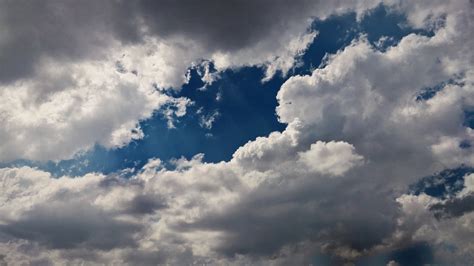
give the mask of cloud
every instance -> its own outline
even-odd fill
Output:
[[[112,61],[103,60],[92,62],[70,63],[60,63],[53,61],[45,61],[37,78],[19,81],[1,88],[0,97],[7,100],[0,103],[0,119],[3,125],[1,129],[0,160],[7,161],[21,158],[35,160],[57,160],[70,158],[77,153],[88,149],[97,143],[109,148],[118,147],[128,144],[132,139],[141,139],[143,135],[138,125],[139,121],[148,118],[158,109],[165,109],[169,105],[178,106],[177,111],[166,111],[170,120],[183,115],[190,100],[183,98],[174,98],[156,90],[149,79],[153,73],[145,72],[137,74],[117,71]],[[117,52],[110,57],[117,56]]]
[[[353,146],[347,143],[341,142],[333,142],[326,143],[319,141],[311,145],[310,150],[299,154],[302,161],[308,168],[315,172],[316,172],[338,176],[342,175],[350,169],[359,164],[363,158],[362,156],[355,154]]]
[[[395,242],[408,239],[412,241],[425,241],[432,244],[435,249],[435,261],[442,263],[449,263],[453,262],[457,265],[461,265],[473,260],[472,255],[473,246],[468,239],[472,236],[472,224],[474,212],[467,203],[472,196],[472,188],[468,185],[462,191],[455,194],[452,198],[444,200],[423,194],[417,195],[403,195],[396,199],[402,206],[402,215],[399,220],[399,228],[397,232]],[[471,174],[464,177],[466,181],[473,179],[473,175]]]
[[[199,123],[199,124],[202,128],[211,129],[214,123],[218,118],[220,115],[220,114],[216,109],[215,111],[207,115],[204,115],[200,116]]]
[[[141,225],[116,220],[106,213],[81,203],[67,203],[53,202],[45,206],[35,206],[35,208],[23,214],[19,220],[12,221],[0,229],[3,233],[20,239],[33,240],[46,247],[54,249],[68,249],[77,248],[82,246],[91,249],[108,250],[115,247],[128,246],[133,246],[134,242],[132,236],[140,230]],[[138,212],[142,209],[137,208]]]
[[[464,197],[448,200],[448,202],[435,204],[430,207],[430,210],[434,212],[437,217],[448,217],[446,218],[454,217],[458,217],[470,212],[474,211],[473,203],[474,199],[474,195],[468,195]]]
[[[396,261],[392,260],[388,263],[387,262],[387,266],[399,266],[399,265]]]
[[[0,169],[0,251],[7,262],[42,260],[59,264],[76,263],[133,264],[142,263],[185,264],[194,263],[220,264],[287,263],[291,260],[309,264],[314,254],[327,254],[338,264],[354,262],[360,258],[428,242],[438,261],[472,261],[472,212],[463,204],[472,194],[472,175],[465,176],[465,189],[453,198],[444,200],[423,194],[413,195],[405,193],[407,186],[417,179],[453,165],[473,165],[472,159],[461,159],[471,151],[453,144],[460,140],[473,141],[472,130],[463,125],[464,108],[473,104],[472,39],[467,33],[472,28],[470,3],[466,1],[430,2],[411,6],[409,2],[387,3],[394,9],[405,12],[414,26],[433,28],[434,36],[409,35],[385,51],[378,51],[362,36],[334,55],[329,55],[325,64],[308,75],[291,77],[282,86],[277,96],[279,120],[287,124],[287,129],[248,142],[237,150],[229,162],[205,163],[201,154],[189,160],[183,158],[172,161],[173,169],[167,169],[159,159],[152,159],[128,180],[117,174],[107,176],[95,173],[76,178],[64,177],[54,179],[49,173],[28,167]],[[185,81],[184,70],[176,80],[174,73],[197,58],[188,50],[187,37],[196,41],[190,43],[218,62],[227,53],[244,60],[230,65],[257,64],[244,59],[261,48],[268,51],[272,33],[258,40],[261,30],[249,31],[238,43],[232,43],[233,37],[217,28],[202,32],[223,13],[230,18],[240,17],[239,9],[220,7],[218,16],[208,16],[212,9],[206,5],[202,12],[186,20],[164,19],[174,24],[161,29],[160,18],[143,17],[150,33],[166,36],[165,40],[150,38],[141,43],[119,44],[113,60],[67,62],[61,69],[55,61],[37,73],[56,79],[61,71],[86,74],[64,78],[61,82],[74,85],[71,90],[42,89],[55,92],[43,100],[45,93],[26,97],[38,80],[30,77],[21,82],[9,83],[0,91],[11,98],[2,119],[7,121],[14,113],[16,119],[1,133],[10,137],[4,144],[14,156],[58,157],[67,156],[96,141],[110,147],[134,138],[123,132],[158,108],[171,104],[186,105],[186,99],[168,98],[165,87]],[[9,132],[28,132],[28,125],[38,140],[48,143],[77,132],[82,135],[64,141],[60,146],[83,140],[83,134],[102,127],[99,123],[106,123],[108,130],[92,133],[88,140],[68,148],[58,154],[55,147],[31,142],[28,149],[14,149],[22,135]],[[354,2],[348,7],[323,4],[314,12],[322,17],[354,9],[362,13],[369,6]],[[457,79],[427,100],[415,100],[421,91],[450,79]],[[20,114],[26,111],[23,98],[36,108],[78,109],[70,115],[33,109],[22,119]],[[176,48],[185,60],[164,69],[151,63],[158,59],[164,66],[173,55]],[[48,118],[63,126],[55,132],[49,129]],[[177,8],[172,2],[165,4],[164,13]],[[261,1],[244,8],[259,11]],[[251,19],[265,26],[267,17]],[[109,136],[118,128],[116,143]],[[278,16],[285,8],[272,6]],[[222,34],[222,43],[210,43]],[[100,114],[107,118],[102,121],[93,114]],[[144,2],[146,10],[156,11]],[[223,26],[233,27],[235,20]],[[182,14],[195,15],[184,9]],[[185,111],[178,108],[177,117]],[[82,104],[71,104],[67,101],[77,101]],[[289,14],[297,13],[290,8]]]

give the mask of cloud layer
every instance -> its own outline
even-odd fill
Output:
[[[387,9],[407,15],[410,26],[433,31],[433,36],[409,34],[397,44],[382,51],[369,43],[363,34],[335,54],[328,55],[324,63],[308,75],[290,77],[280,88],[276,112],[280,121],[288,125],[285,130],[252,140],[238,148],[229,162],[205,163],[201,153],[189,160],[183,158],[172,161],[172,168],[155,157],[128,179],[123,172],[107,175],[92,173],[76,178],[67,177],[53,178],[50,173],[29,167],[0,169],[0,252],[0,262],[35,264],[122,264],[139,265],[208,263],[213,264],[308,264],[325,255],[336,265],[351,262],[426,242],[438,263],[464,264],[472,260],[472,247],[474,178],[471,173],[464,176],[464,188],[447,198],[407,193],[407,187],[420,178],[448,168],[474,165],[473,149],[460,143],[474,143],[474,131],[463,123],[466,109],[474,106],[473,38],[469,34],[473,28],[474,9],[470,1],[452,1],[386,1]],[[169,92],[186,82],[185,70],[202,59],[211,59],[219,70],[249,65],[266,66],[268,76],[292,68],[296,58],[318,34],[306,31],[309,17],[323,18],[355,10],[360,16],[377,5],[376,1],[317,4],[303,1],[290,5],[285,1],[269,4],[265,1],[240,2],[232,6],[208,0],[201,5],[169,1],[104,2],[81,5],[51,2],[37,7],[35,3],[5,1],[0,9],[29,14],[35,8],[43,8],[53,22],[40,20],[34,13],[28,20],[17,21],[8,11],[0,13],[2,23],[0,50],[29,51],[15,59],[10,53],[0,56],[0,64],[12,66],[5,75],[0,75],[0,104],[0,160],[24,158],[38,160],[67,158],[98,143],[112,149],[144,136],[136,124],[158,110],[172,118],[185,115],[189,99],[171,97]],[[11,30],[37,22],[39,33]],[[445,83],[432,97],[420,98],[422,91]],[[34,40],[41,45],[18,49],[19,42],[34,45]],[[88,23],[78,28],[76,19],[82,21],[86,16]],[[92,33],[83,39],[78,37],[83,31]],[[105,14],[85,11],[90,10],[109,10]],[[397,265],[397,261],[388,258],[387,265]],[[65,21],[59,31],[54,26]],[[79,39],[70,41],[69,34]]]

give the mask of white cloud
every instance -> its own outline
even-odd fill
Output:
[[[218,118],[220,114],[216,109],[215,111],[207,115],[201,115],[199,121],[199,125],[204,128],[209,129],[211,129],[214,123]]]
[[[128,64],[124,65],[127,69],[118,71],[114,59],[124,51],[120,50],[101,60],[89,62],[67,63],[45,60],[39,67],[37,76],[29,79],[20,80],[10,85],[3,85],[0,90],[0,97],[5,100],[0,103],[0,120],[3,125],[1,129],[0,160],[6,161],[20,158],[36,160],[56,160],[70,158],[77,153],[88,149],[97,143],[109,148],[118,147],[128,144],[131,140],[144,137],[137,125],[139,121],[151,117],[154,111],[168,105],[174,105],[178,107],[175,111],[168,111],[166,115],[172,120],[174,115],[183,116],[190,100],[182,98],[173,98],[157,90],[152,86],[153,82],[159,82],[160,76],[153,77],[153,69],[137,68],[140,72],[136,75],[128,70]],[[145,62],[154,58],[143,58]]]
[[[355,166],[361,164],[363,157],[355,153],[355,147],[345,142],[335,142],[333,141],[326,143],[319,141],[314,144],[312,144],[309,150],[299,154],[301,161],[312,171],[323,174],[328,174],[336,176],[342,175]]]
[[[389,261],[390,262],[386,265],[389,266],[399,266],[400,264],[393,260]]]
[[[254,47],[236,52],[228,53],[216,53],[211,56],[218,70],[223,70],[227,68],[233,68],[242,66],[261,65],[266,67],[266,72],[263,81],[268,81],[280,70],[285,77],[292,67],[295,66],[296,60],[295,58],[303,53],[317,35],[315,32],[304,33],[305,27],[309,27],[309,23],[305,24],[299,25],[299,29],[294,29],[285,34],[281,34],[279,38],[268,39],[259,43]],[[295,35],[294,32],[304,32],[300,35]]]

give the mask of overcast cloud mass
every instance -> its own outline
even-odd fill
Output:
[[[245,0],[71,1],[0,0],[0,265],[400,265],[473,265],[474,254],[474,2],[469,0],[369,0],[325,1]],[[109,173],[92,169],[83,175],[63,175],[41,166],[69,161],[86,170],[90,162],[74,160],[99,148],[111,151],[131,150],[135,154],[151,154],[142,141],[165,142],[177,134],[193,140],[193,133],[231,141],[234,136],[219,136],[216,128],[223,119],[234,119],[234,124],[253,119],[250,106],[270,106],[274,115],[265,119],[278,121],[283,127],[241,142],[229,160],[207,161],[205,152],[169,160],[148,155],[141,165],[136,158],[125,158],[135,167],[118,167]],[[278,86],[270,99],[245,98],[224,84],[233,75],[239,74],[238,84],[255,78],[258,86]],[[322,25],[336,19],[346,20],[359,31],[347,31],[336,37],[339,47],[325,45]],[[376,31],[386,32],[383,24],[361,24],[382,10],[382,17],[398,18],[390,25],[404,33],[399,36],[382,35],[373,40]],[[183,87],[205,95],[218,91],[203,103],[184,93]],[[182,123],[190,116],[203,131],[183,131]],[[144,127],[156,126],[158,116],[167,134],[148,134]],[[210,104],[224,101],[237,111],[232,116]],[[307,65],[316,52],[324,56],[317,65]]]

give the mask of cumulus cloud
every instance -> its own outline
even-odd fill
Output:
[[[267,264],[310,263],[316,254],[328,254],[335,264],[350,263],[358,259],[416,243],[429,243],[439,261],[472,262],[472,211],[471,207],[473,175],[465,175],[465,188],[451,198],[441,199],[422,194],[416,195],[406,194],[406,187],[417,179],[448,167],[473,164],[471,150],[454,144],[462,140],[474,141],[472,131],[463,124],[464,109],[473,104],[473,40],[468,33],[472,26],[472,3],[461,1],[387,2],[389,8],[405,13],[412,25],[433,30],[433,36],[409,35],[385,51],[378,51],[362,36],[335,54],[329,55],[325,64],[308,75],[291,77],[282,86],[277,96],[279,103],[276,111],[281,122],[287,123],[286,129],[248,142],[237,150],[229,162],[205,163],[202,155],[172,161],[173,169],[167,169],[159,159],[152,159],[137,173],[127,179],[117,174],[107,176],[93,173],[77,178],[63,177],[55,179],[49,173],[28,167],[0,169],[0,253],[5,262],[137,264],[226,264]],[[88,73],[61,79],[67,90],[39,86],[50,94],[29,92],[39,81],[31,77],[12,82],[5,80],[1,92],[13,99],[0,117],[6,121],[14,115],[20,123],[11,122],[2,133],[10,138],[2,149],[17,156],[67,156],[95,141],[107,146],[122,145],[131,139],[141,137],[136,121],[146,118],[155,110],[172,102],[186,107],[186,99],[171,98],[160,91],[186,81],[184,70],[176,80],[173,72],[152,64],[158,59],[163,66],[176,49],[182,52],[184,62],[170,66],[183,70],[194,61],[194,54],[188,54],[187,39],[216,63],[227,67],[249,64],[268,64],[268,54],[257,56],[259,49],[269,50],[274,43],[276,53],[285,53],[280,42],[292,34],[276,38],[272,31],[286,33],[281,27],[297,32],[291,25],[300,19],[293,6],[275,4],[270,13],[278,17],[288,13],[288,23],[269,29],[243,29],[234,36],[214,26],[222,14],[230,18],[224,29],[241,26],[239,8],[227,8],[210,1],[215,10],[205,5],[195,14],[185,8],[179,12],[185,19],[166,16],[179,7],[177,3],[165,2],[162,11],[154,3],[136,2],[144,19],[132,22],[144,27],[144,32],[165,36],[164,40],[150,38],[143,43],[119,44],[126,52],[111,60],[67,62],[64,68],[66,73]],[[360,14],[377,3],[339,4],[301,5],[301,10],[322,18],[350,10],[357,10]],[[58,141],[66,149],[57,155],[55,147],[31,143],[29,150],[14,148],[20,141],[27,127],[42,141]],[[106,130],[94,133],[83,143],[67,146],[69,135],[96,123],[106,123]],[[428,99],[416,100],[421,90],[451,79],[456,80]],[[33,74],[58,79],[63,70],[54,63]],[[246,3],[241,10],[262,14],[263,2]],[[264,27],[269,16],[248,19]],[[49,139],[51,131],[66,138],[62,144],[60,138]],[[61,115],[71,108],[78,109],[69,116]],[[97,113],[108,117],[103,121],[92,115]],[[28,115],[20,117],[25,108],[32,108]],[[163,18],[149,16],[163,11]],[[127,135],[127,128],[135,128],[133,135]],[[175,48],[171,41],[183,41]],[[107,100],[117,101],[117,105],[109,105]],[[397,265],[391,259],[383,263]],[[183,115],[183,107],[175,116]],[[24,100],[33,102],[25,107]],[[124,104],[128,111],[121,114]]]
[[[270,174],[242,167],[235,159],[227,163],[207,164],[202,162],[202,156],[196,156],[191,160],[180,159],[174,162],[177,170],[165,170],[159,160],[151,160],[140,173],[128,180],[122,177],[91,174],[78,178],[62,177],[54,180],[49,173],[27,167],[1,169],[2,197],[2,212],[7,213],[1,220],[0,233],[5,241],[1,241],[2,250],[8,250],[7,260],[21,252],[22,240],[29,245],[38,245],[37,252],[46,258],[49,252],[56,253],[58,262],[73,250],[85,250],[94,253],[96,257],[129,259],[139,256],[151,256],[159,254],[160,260],[184,259],[187,252],[196,257],[206,257],[213,252],[227,254],[207,259],[217,263],[220,259],[231,260],[227,255],[244,252],[243,246],[252,252],[265,253],[276,251],[294,238],[289,231],[278,237],[272,245],[265,245],[260,249],[251,250],[260,244],[269,243],[267,239],[260,237],[249,243],[245,236],[248,232],[239,230],[253,220],[258,229],[271,220],[283,220],[290,211],[298,213],[310,210],[305,205],[295,210],[287,208],[298,204],[299,198],[294,198],[293,191],[314,177],[313,164],[327,165],[334,162],[334,158],[314,157],[304,159],[310,166],[299,169],[300,179],[285,181],[286,172],[282,168]],[[336,152],[346,148],[352,154],[353,147],[345,143],[326,143],[317,142],[316,146],[324,146],[325,152]],[[278,203],[277,197],[283,194],[270,192],[272,188],[288,195],[288,203]],[[249,206],[256,204],[264,209],[267,201],[274,208],[260,213]],[[266,229],[269,234],[286,228],[285,222]],[[354,157],[337,159],[343,165],[351,164]],[[265,178],[265,184],[256,185],[259,178]],[[300,231],[296,240],[304,238],[304,231]],[[241,220],[248,215],[255,216],[249,221]],[[308,229],[309,221],[300,221]],[[325,179],[319,178],[314,183],[321,183]],[[281,182],[287,183],[291,187],[282,186]],[[177,254],[166,254],[172,250]],[[222,247],[223,240],[228,245]],[[274,176],[272,182],[268,175]]]

